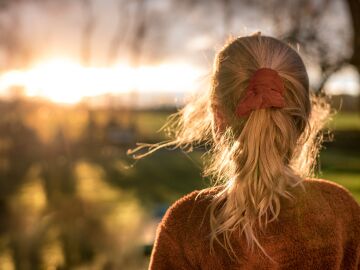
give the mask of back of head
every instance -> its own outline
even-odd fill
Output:
[[[257,224],[261,229],[278,217],[280,210],[280,197],[291,198],[291,188],[302,184],[303,179],[311,174],[315,164],[315,160],[321,139],[318,135],[327,117],[329,109],[326,103],[310,95],[308,75],[304,64],[297,51],[285,43],[277,39],[258,34],[251,36],[240,37],[232,40],[223,47],[217,55],[215,60],[210,91],[195,98],[182,109],[168,126],[169,130],[174,132],[174,141],[158,145],[152,151],[164,146],[171,145],[182,147],[188,147],[195,143],[209,142],[211,146],[205,174],[212,177],[216,183],[224,188],[213,198],[210,206],[211,246],[215,240],[226,249],[230,256],[233,251],[229,235],[238,230],[244,234],[250,248],[257,246],[266,254],[258,240],[254,228]],[[274,79],[265,82],[270,91],[277,87],[271,83],[281,82],[283,89],[281,93],[282,106],[257,106],[250,108],[246,114],[238,114],[239,106],[249,95],[249,88],[253,81],[255,75],[260,69],[275,73]],[[272,100],[270,92],[265,94]],[[261,81],[260,72],[257,79]],[[264,102],[266,97],[261,97]]]
[[[311,111],[311,106],[308,77],[305,66],[298,53],[288,45],[272,37],[255,35],[235,39],[228,44],[218,53],[215,64],[209,105],[213,116],[212,127],[213,136],[216,141],[215,148],[221,149],[228,148],[232,156],[234,171],[230,174],[236,174],[235,181],[244,182],[248,180],[253,183],[254,179],[261,178],[263,183],[269,187],[276,188],[282,181],[289,182],[293,173],[289,170],[298,158],[299,152],[298,146],[302,147],[305,139],[299,140],[303,135],[307,135],[306,129]],[[285,104],[282,108],[262,108],[251,110],[246,116],[239,116],[236,112],[239,103],[246,96],[250,82],[256,71],[264,68],[276,71],[282,82],[285,90],[282,94]]]

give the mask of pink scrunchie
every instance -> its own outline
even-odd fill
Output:
[[[236,108],[236,115],[240,117],[250,114],[253,110],[272,107],[281,108],[285,106],[285,101],[283,96],[284,92],[284,85],[282,80],[278,73],[274,70],[269,68],[260,68],[253,74],[251,78],[244,97],[239,103]]]

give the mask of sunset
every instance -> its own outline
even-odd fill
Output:
[[[54,59],[42,62],[25,71],[10,71],[3,73],[0,77],[0,91],[5,92],[12,87],[23,87],[27,96],[46,98],[55,102],[73,104],[78,102],[87,97],[95,97],[103,94],[112,93],[124,93],[132,91],[136,91],[141,93],[160,92],[164,93],[169,92],[177,93],[194,91],[201,79],[202,71],[186,64],[175,63],[171,64],[165,64],[154,66],[145,66],[133,67],[123,64],[114,65],[113,67],[84,67],[80,64],[68,59]]]
[[[356,0],[181,0],[0,0],[0,270],[83,270],[253,269],[299,269],[358,270],[360,258],[360,2]]]

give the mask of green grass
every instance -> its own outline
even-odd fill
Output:
[[[201,177],[202,165],[201,156],[204,152],[196,151],[190,154],[186,154],[179,151],[162,150],[137,162],[133,168],[128,169],[123,178],[117,177],[119,185],[123,188],[130,189],[138,193],[144,205],[149,205],[153,203],[161,203],[170,204],[180,197],[196,189],[200,189],[209,185],[209,182]],[[329,149],[322,151],[320,156],[321,162],[321,169],[317,177],[333,181],[343,186],[349,190],[357,201],[360,203],[360,157],[354,153]]]
[[[138,130],[140,136],[144,138],[149,138],[157,140],[162,140],[166,139],[164,133],[160,131],[160,130],[166,122],[170,114],[166,112],[160,112],[153,111],[149,112],[137,112],[136,115],[135,120],[135,124]]]
[[[328,127],[334,130],[360,130],[360,113],[350,113],[346,112],[348,113],[340,113],[336,114],[332,120],[328,123]]]
[[[318,177],[330,180],[335,182],[343,186],[349,190],[360,204],[360,155],[353,151],[346,150],[342,149],[330,148],[322,151],[320,155],[321,165],[321,171]]]
[[[319,175],[319,178],[322,178],[330,180],[335,182],[341,185],[350,191],[350,192],[359,203],[360,203],[360,173],[337,172],[335,172],[337,171],[324,171],[323,173]]]
[[[164,150],[140,161],[136,166],[136,173],[128,180],[137,179],[138,188],[143,192],[146,188],[149,191],[148,196],[154,197],[149,199],[154,199],[157,201],[169,202],[173,201],[178,197],[194,189],[206,186],[201,178],[201,162],[199,158],[199,154],[192,154],[187,157],[186,155],[176,151],[168,151]],[[342,148],[332,147],[330,142],[330,148],[322,150],[321,155],[321,173],[316,177],[327,179],[338,183],[348,189],[360,203],[360,155],[353,151],[349,151]],[[141,133],[144,137],[159,141],[163,140],[165,137],[159,130],[165,122],[169,114],[165,112],[140,112],[137,116],[137,124],[140,129]],[[338,113],[327,126],[336,131],[356,130],[360,130],[360,114],[352,113]],[[360,137],[359,140],[352,143],[356,144],[360,143]]]
[[[160,150],[152,155],[140,160],[132,167],[121,173],[125,173],[123,177],[116,177],[116,184],[123,188],[132,190],[137,193],[139,198],[144,205],[148,206],[154,203],[169,204],[173,202],[183,195],[197,189],[201,189],[208,186],[208,182],[202,177],[201,172],[202,164],[200,158],[202,152],[196,151],[190,154],[186,154],[180,151]],[[129,160],[126,162],[134,162]]]

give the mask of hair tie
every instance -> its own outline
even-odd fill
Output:
[[[236,115],[240,117],[245,116],[249,114],[254,110],[273,107],[277,108],[281,108],[285,106],[285,101],[283,96],[284,92],[284,85],[282,80],[277,71],[269,68],[260,68],[253,74],[251,78],[248,86],[245,91],[245,95],[238,104],[236,108]]]

